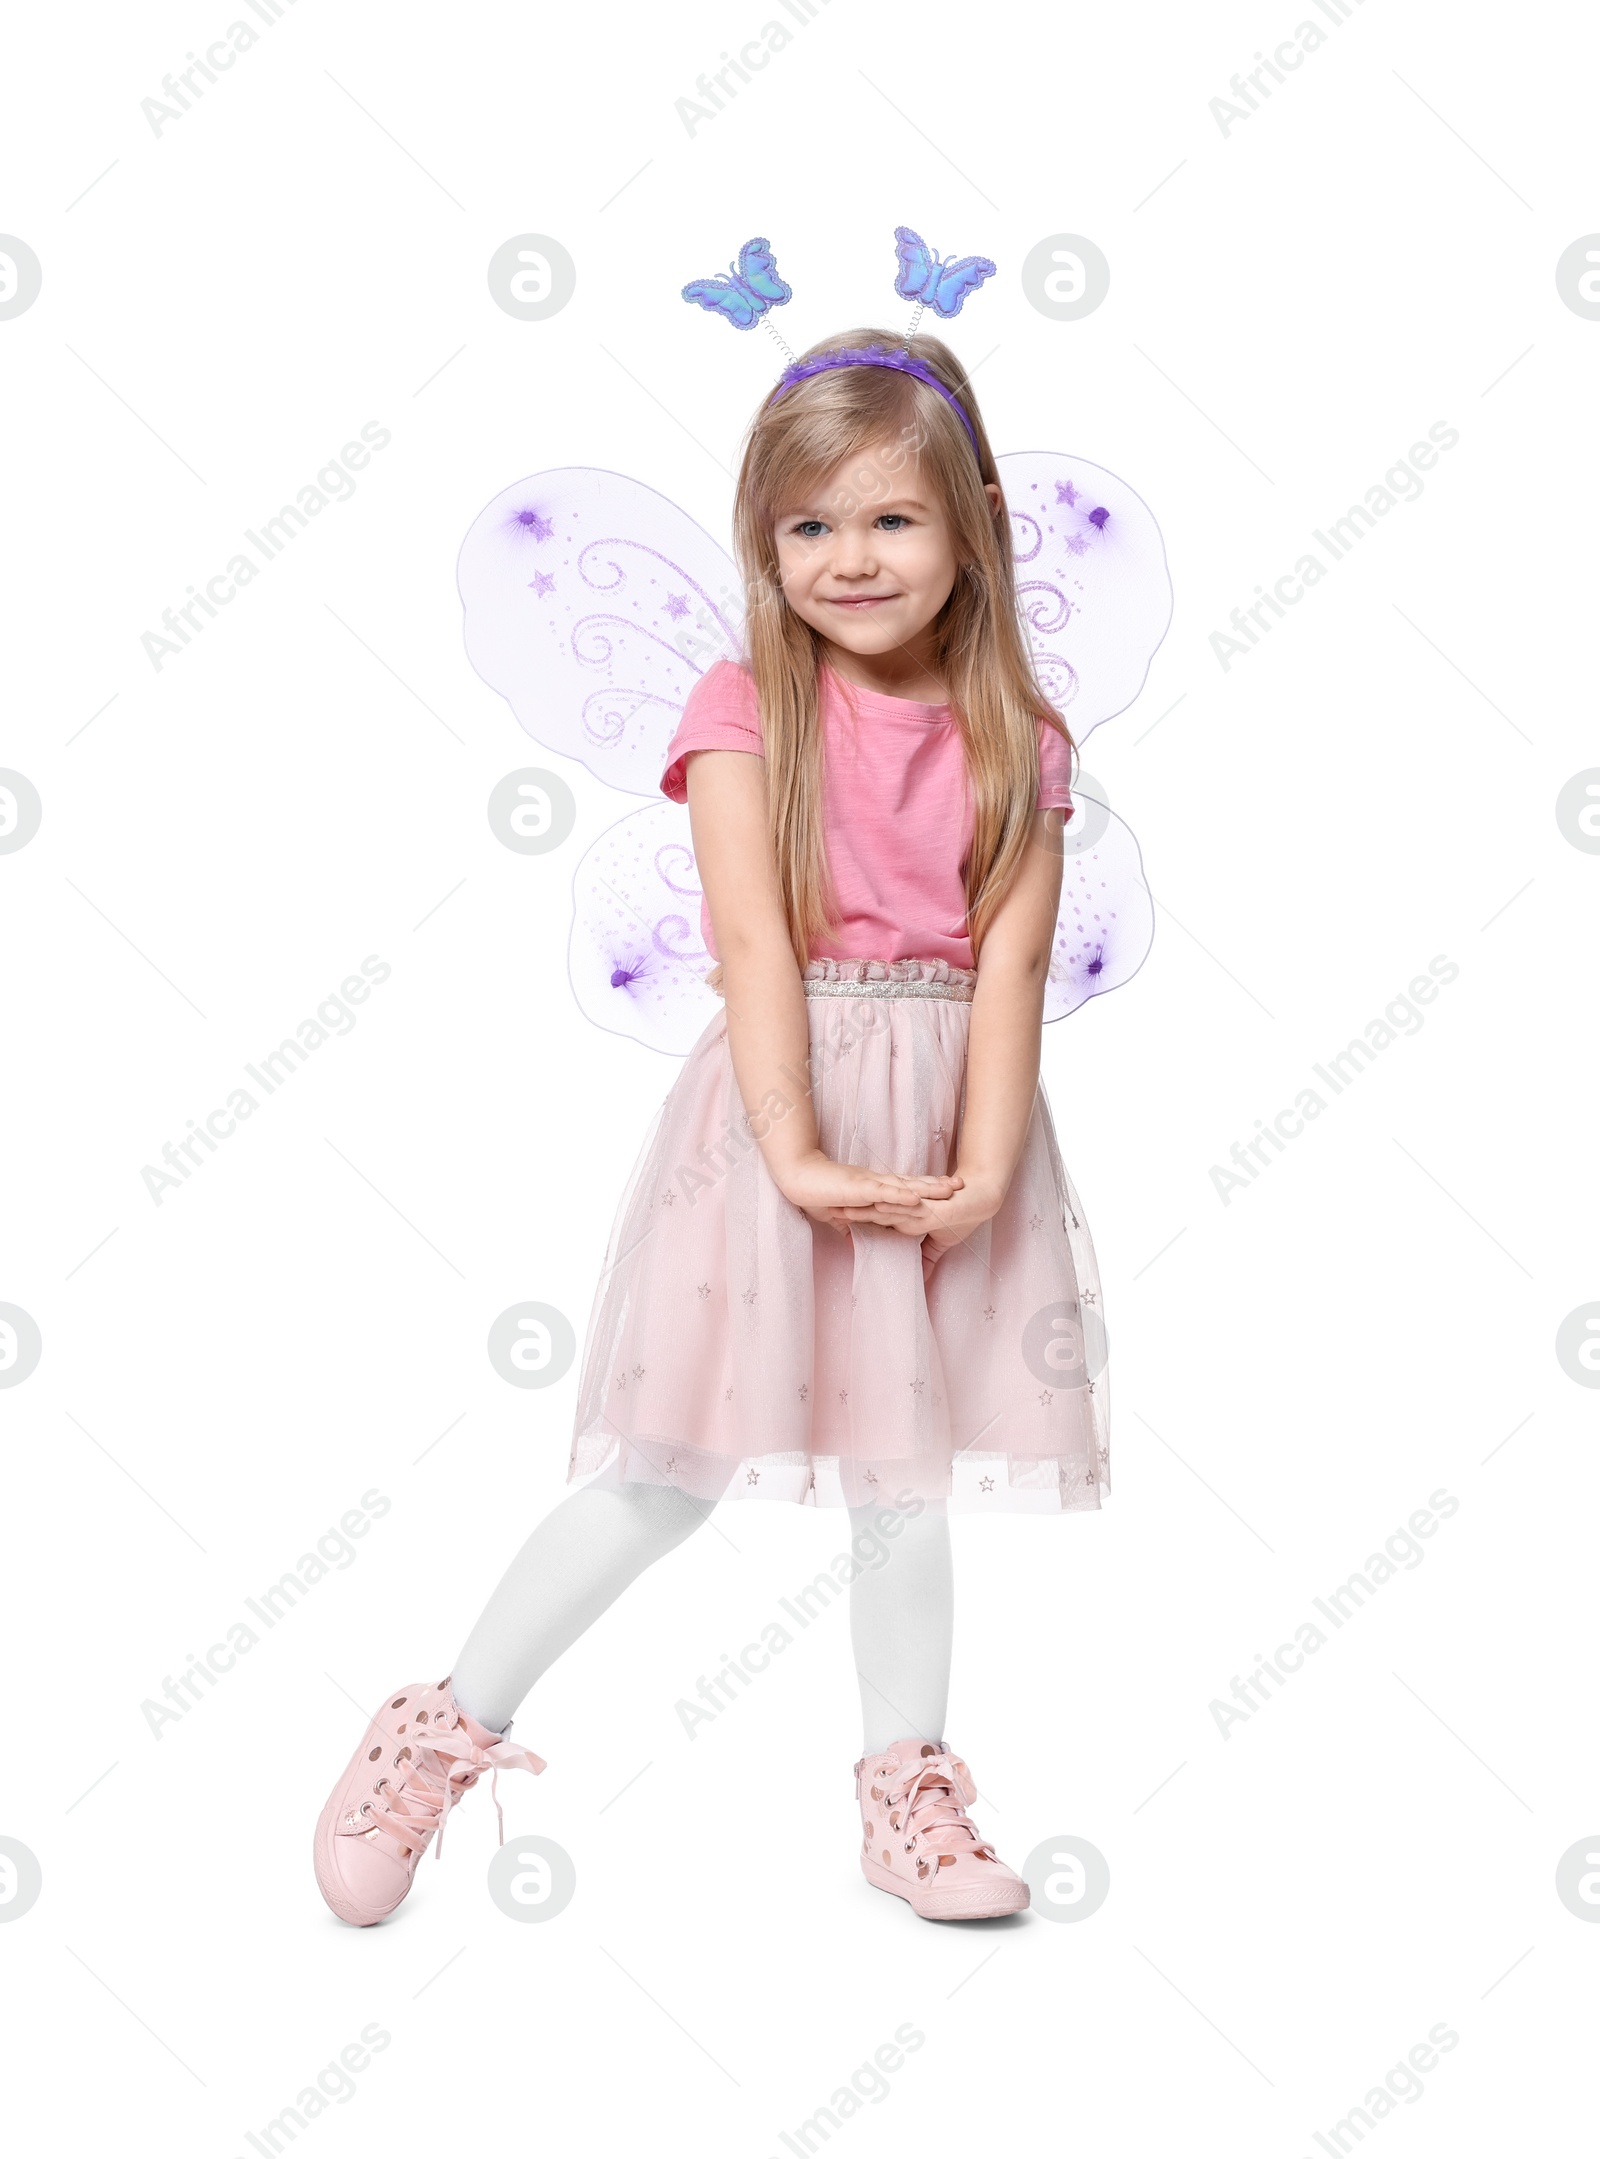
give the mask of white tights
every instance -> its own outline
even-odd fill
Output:
[[[452,1687],[459,1705],[489,1729],[504,1731],[530,1688],[644,1569],[679,1545],[709,1516],[712,1506],[669,1486],[583,1487],[563,1500],[532,1532],[488,1602],[453,1666]],[[877,1752],[904,1737],[942,1738],[952,1643],[953,1585],[948,1519],[942,1508],[907,1517],[893,1540],[882,1539],[871,1527],[877,1506],[850,1511],[852,1540],[865,1533],[870,1557],[850,1587],[851,1637],[861,1695],[865,1753]]]

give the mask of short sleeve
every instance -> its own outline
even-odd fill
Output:
[[[1070,812],[1072,805],[1070,790],[1072,748],[1059,730],[1043,718],[1036,720],[1039,736],[1039,757],[1040,783],[1037,807],[1044,809],[1059,808]]]
[[[705,749],[728,749],[764,756],[764,745],[754,684],[747,671],[732,661],[720,661],[698,682],[685,703],[679,725],[668,748],[666,765],[660,781],[661,791],[671,800],[681,804],[687,800],[686,759],[693,752]]]

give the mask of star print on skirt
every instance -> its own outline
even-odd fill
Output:
[[[811,1089],[821,1148],[835,1160],[912,1175],[947,1171],[960,1127],[974,973],[937,960],[814,960],[805,972],[811,1060],[747,1118],[735,1081],[723,1014],[710,1021],[653,1122],[620,1205],[590,1319],[569,1477],[675,1485],[706,1500],[744,1498],[854,1507],[913,1494],[971,1511],[1070,1512],[1099,1507],[1109,1484],[1107,1351],[1098,1274],[1084,1212],[1060,1158],[1046,1096],[1038,1090],[1021,1157],[1000,1211],[924,1275],[921,1241],[872,1224],[841,1232],[813,1222],[777,1191],[755,1137]]]

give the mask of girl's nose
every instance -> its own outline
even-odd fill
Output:
[[[831,567],[836,575],[844,577],[858,577],[872,574],[876,566],[868,534],[845,530],[837,535]]]

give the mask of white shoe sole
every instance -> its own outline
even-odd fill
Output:
[[[906,1881],[865,1853],[861,1855],[862,1872],[870,1885],[905,1900],[919,1916],[932,1920],[963,1920],[1006,1916],[1029,1907],[1030,1897],[1026,1883],[1013,1877],[1002,1877],[991,1885],[971,1883],[961,1888],[941,1890]]]

